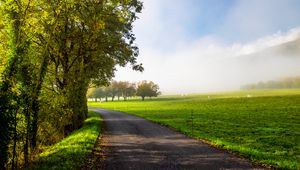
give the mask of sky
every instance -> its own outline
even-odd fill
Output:
[[[145,69],[143,73],[132,71],[129,66],[125,68],[117,68],[115,80],[124,80],[137,82],[143,80],[151,80],[159,85],[163,94],[180,94],[232,90],[239,89],[242,84],[300,75],[297,58],[289,59],[283,59],[282,56],[275,56],[270,60],[262,58],[254,62],[245,63],[251,54],[255,54],[266,49],[300,38],[300,0],[294,0],[177,0],[143,0],[144,8],[138,19],[134,24],[134,28],[133,32],[137,37],[136,43],[141,51],[137,61],[142,62]]]

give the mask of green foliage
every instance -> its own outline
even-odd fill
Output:
[[[128,62],[136,70],[143,71],[142,66],[135,61],[138,55],[138,49],[134,44],[135,37],[132,31],[132,24],[137,19],[136,14],[142,10],[142,3],[137,0],[116,1],[56,0],[52,1],[42,0],[0,0],[0,70],[1,76],[0,107],[0,128],[1,134],[0,149],[0,167],[13,168],[17,166],[21,167],[29,161],[29,155],[35,150],[37,145],[52,144],[81,126],[87,115],[86,94],[90,83],[101,85],[106,84],[113,77],[116,65],[125,66]]]
[[[136,95],[136,85],[134,83],[130,83],[127,81],[120,81],[119,83],[118,81],[119,93],[123,96],[124,100],[127,100],[127,97],[131,97],[135,95]]]
[[[226,93],[216,93],[199,95],[177,96],[166,96],[143,102],[132,100],[125,102],[98,103],[90,102],[89,106],[120,110],[157,122],[175,129],[190,136],[206,140],[215,145],[229,150],[238,152],[242,155],[256,161],[282,169],[300,169],[299,159],[300,151],[300,137],[299,133],[300,125],[300,119],[299,115],[300,109],[300,89],[294,90],[275,90],[253,91],[245,91]]]
[[[66,105],[67,101],[66,97],[59,95],[61,94],[54,93],[50,93],[47,91],[42,91],[42,93],[40,97],[41,103],[40,109],[38,117],[39,117],[38,142],[43,145],[51,145],[59,141],[69,133],[71,131],[69,131],[65,133],[65,125],[71,124],[72,114],[72,110]]]
[[[39,169],[37,170],[44,169],[46,170],[51,169],[57,169],[61,170],[66,169],[66,170],[73,169],[77,169],[85,163],[87,156],[91,154],[95,143],[100,134],[101,135],[101,120],[98,113],[93,112],[89,111],[89,117],[86,119],[83,127],[75,131],[69,136],[64,139],[58,143],[45,149],[41,154],[39,154],[29,167],[28,169]]]
[[[113,80],[110,84],[110,85],[105,87],[91,88],[88,91],[87,97],[91,99],[95,99],[97,101],[98,98],[103,99],[101,98],[105,98],[105,101],[108,101],[108,97],[111,97],[111,100],[114,101],[116,96],[117,97],[119,101],[121,96],[126,102],[127,98],[137,96],[135,95],[142,96],[143,101],[146,96],[151,97],[156,97],[160,94],[158,85],[153,83],[152,81],[146,82],[148,81],[143,81],[139,83],[137,88],[136,83],[131,83],[128,81],[117,81]]]
[[[66,129],[72,130],[79,128],[87,113],[86,96],[88,86],[91,82],[96,85],[104,85],[113,77],[116,65],[124,66],[129,62],[135,70],[142,70],[142,67],[135,61],[138,54],[138,48],[133,44],[135,39],[132,29],[132,24],[136,18],[135,13],[140,11],[142,4],[138,1],[134,0],[124,1],[90,1],[80,0],[78,1],[43,1],[39,6],[45,14],[43,14],[43,20],[47,27],[43,29],[44,33],[40,37],[41,41],[48,42],[50,56],[49,71],[46,78],[49,85],[46,90],[50,93],[58,93],[66,97],[65,105],[69,107],[72,111],[71,123],[66,125]]]
[[[12,152],[13,158],[12,163],[14,167],[14,159],[16,154],[17,124],[18,126],[17,119],[19,113],[25,115],[25,131],[24,140],[25,138],[24,147],[24,155],[25,165],[28,161],[28,141],[31,134],[30,128],[31,124],[30,121],[31,99],[30,95],[33,89],[32,86],[34,77],[33,76],[33,68],[31,68],[30,58],[28,57],[30,46],[29,38],[25,34],[27,12],[30,6],[24,7],[24,1],[1,1],[0,7],[2,16],[1,20],[3,25],[2,30],[2,39],[3,37],[3,33],[6,34],[6,41],[0,50],[6,49],[5,55],[7,63],[7,66],[3,69],[2,76],[2,81],[0,85],[0,94],[1,104],[0,109],[1,113],[0,122],[1,139],[0,144],[1,149],[0,152],[0,168],[4,168],[7,158],[9,141],[13,138],[14,142]],[[7,29],[4,32],[3,29]]]
[[[137,89],[137,96],[141,96],[143,101],[146,96],[151,97],[157,97],[160,93],[159,91],[159,87],[156,83],[155,85],[152,81],[146,82],[148,81],[143,81],[139,83]]]
[[[7,55],[7,45],[8,47],[7,39],[8,37],[7,33],[4,28],[4,23],[5,25],[3,12],[4,11],[0,10],[0,83],[2,80],[2,72],[4,71],[5,67],[5,66],[7,63],[8,62],[6,57]]]

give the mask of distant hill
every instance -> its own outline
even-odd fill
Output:
[[[262,50],[258,52],[243,56],[249,60],[259,60],[277,57],[288,58],[300,58],[300,38],[297,39],[289,42],[267,48]]]
[[[279,80],[274,80],[265,82],[261,82],[252,84],[248,84],[241,87],[241,89],[245,90],[260,89],[281,89],[296,88],[300,88],[300,76],[298,77],[291,77]]]
[[[231,58],[230,60],[226,62],[228,70],[234,71],[235,78],[231,78],[241,85],[246,84],[253,82],[256,82],[268,80],[276,80],[281,79],[287,77],[295,77],[300,75],[300,38],[296,39],[296,40],[285,43],[267,48],[257,52],[246,55],[243,55]]]

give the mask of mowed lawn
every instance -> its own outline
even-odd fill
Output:
[[[89,106],[118,110],[133,114],[173,128],[190,136],[205,140],[212,144],[222,148],[237,152],[244,156],[267,165],[272,165],[273,167],[285,169],[300,169],[300,90],[275,90],[245,91],[226,93],[217,93],[197,95],[179,96],[166,96],[144,101],[133,99],[126,102],[122,101],[116,102],[106,102],[100,103],[90,102]]]

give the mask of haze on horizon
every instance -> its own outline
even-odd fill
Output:
[[[134,32],[137,38],[136,42],[140,50],[139,62],[143,63],[145,69],[143,73],[132,71],[130,67],[118,68],[115,79],[131,81],[151,80],[158,84],[163,94],[171,94],[194,93],[215,91],[238,90],[243,84],[272,80],[300,75],[300,1],[296,0],[230,0],[226,1],[214,0],[207,1],[203,0],[144,0],[144,9],[135,24]]]

